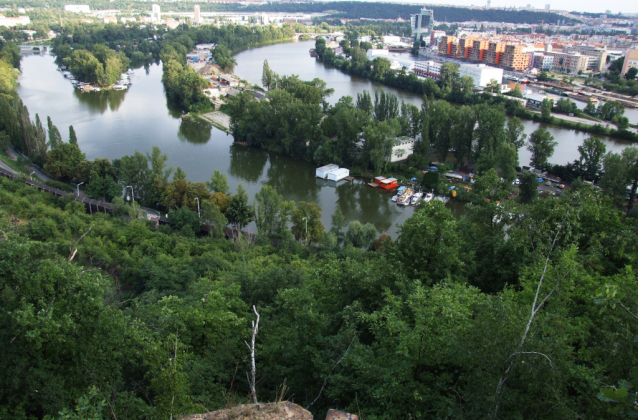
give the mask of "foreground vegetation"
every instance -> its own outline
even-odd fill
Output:
[[[464,220],[456,220],[440,202],[422,206],[403,226],[396,241],[382,240],[369,252],[335,242],[307,248],[287,239],[276,245],[265,239],[230,241],[136,220],[129,222],[101,214],[87,215],[81,203],[47,195],[23,184],[0,179],[0,270],[2,277],[0,316],[0,412],[4,418],[43,417],[67,410],[62,418],[85,418],[162,419],[188,412],[200,412],[247,400],[249,386],[243,378],[250,362],[243,340],[249,339],[253,304],[261,315],[256,354],[258,400],[274,400],[277,387],[286,382],[288,397],[307,407],[323,391],[310,410],[319,415],[335,406],[371,418],[423,417],[480,418],[516,418],[540,410],[545,418],[618,418],[634,412],[633,400],[622,390],[634,388],[636,317],[636,220],[622,217],[595,189],[583,185],[565,196],[517,208],[510,202],[504,208],[483,199],[485,193],[500,194],[499,180],[494,173],[476,182],[474,203]],[[509,212],[526,215],[504,233]]]

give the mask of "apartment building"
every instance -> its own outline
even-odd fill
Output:
[[[520,71],[527,69],[530,65],[530,54],[524,53],[522,45],[506,45],[503,53],[501,53],[500,60],[499,64],[505,67]]]
[[[499,65],[500,63],[501,54],[505,51],[506,44],[499,42],[489,42],[487,50],[484,52],[482,61],[488,64]]]
[[[454,36],[443,36],[440,40],[438,46],[438,54],[445,55],[455,55],[457,54],[452,54],[452,45],[456,42],[457,38]],[[456,48],[453,49],[456,50]]]
[[[590,56],[582,55],[578,53],[566,53],[549,51],[544,54],[549,55],[554,57],[553,62],[553,69],[559,71],[571,73],[577,73],[580,71],[587,71]]]
[[[543,53],[534,53],[532,63],[532,67],[542,70],[547,71],[551,71],[553,67],[554,57],[550,55],[547,55]]]
[[[569,46],[565,47],[563,51],[569,53],[579,53],[583,55],[589,56],[587,70],[599,72],[603,70],[605,66],[608,53],[605,47],[601,47],[582,45],[577,45],[573,46]]]
[[[625,55],[624,63],[621,74],[622,75],[624,76],[630,68],[638,68],[638,49],[628,49]]]
[[[483,61],[484,57],[484,54],[487,49],[489,45],[489,41],[485,40],[474,40],[470,49],[469,47],[469,53],[467,58],[473,61]]]
[[[458,40],[457,56],[458,57],[467,59],[469,55],[470,49],[472,47],[473,43],[476,38],[474,37],[465,37],[467,38],[462,38]]]

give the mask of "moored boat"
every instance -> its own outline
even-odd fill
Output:
[[[430,192],[431,193],[427,193],[423,199],[427,204],[429,202],[434,198],[434,194]]]
[[[397,200],[397,204],[400,205],[406,206],[410,204],[410,201],[413,194],[413,190],[410,188],[406,188],[406,189]]]
[[[419,191],[412,196],[411,201],[411,205],[417,205],[421,200],[423,196],[423,193]]]

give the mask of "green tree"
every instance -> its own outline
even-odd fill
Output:
[[[518,117],[511,117],[507,122],[506,131],[506,135],[507,141],[514,145],[517,150],[525,145],[525,140],[527,136],[524,132],[524,125]]]
[[[579,155],[580,153],[579,163],[582,175],[585,179],[596,182],[600,177],[603,165],[603,161],[606,151],[606,146],[599,138],[590,137],[584,140],[583,144],[578,147]]]
[[[75,145],[77,145],[78,139],[77,141],[77,137],[72,125],[70,126],[69,127],[69,143]]]
[[[76,144],[66,143],[62,143],[58,147],[47,152],[46,157],[46,162],[44,166],[44,169],[53,176],[58,179],[67,181],[73,179],[76,175],[78,167],[85,159],[85,155]]]
[[[370,93],[366,89],[361,93],[357,93],[356,108],[365,112],[371,116],[373,112],[373,105]]]
[[[87,185],[86,190],[86,194],[91,198],[108,202],[112,201],[114,197],[121,197],[122,193],[122,185],[109,176],[103,177],[96,174]]]
[[[542,101],[541,106],[541,117],[544,122],[551,122],[553,117],[552,118],[551,112],[553,108],[553,101],[547,98]]]
[[[202,222],[210,227],[209,233],[211,237],[219,239],[224,237],[224,228],[228,225],[228,221],[218,206],[213,203],[209,200],[202,201],[201,214]]]
[[[484,93],[485,92],[500,94],[501,92],[501,85],[497,80],[493,79],[492,79],[484,89]]]
[[[358,221],[353,221],[348,224],[348,229],[345,236],[345,240],[349,243],[358,248],[369,248],[376,238],[377,236],[377,229],[370,223],[362,224]]]
[[[519,188],[520,192],[519,197],[520,201],[524,204],[528,204],[534,201],[538,195],[538,183],[537,178],[535,174],[531,172],[521,172],[520,179],[521,183]]]
[[[270,68],[267,60],[264,60],[262,75],[262,84],[266,89],[270,90],[270,88],[273,82],[273,72]]]
[[[345,225],[345,218],[341,210],[339,205],[337,205],[335,211],[331,217],[331,227],[330,232],[334,234],[337,239],[339,243],[344,240],[344,236],[343,229]]]
[[[442,89],[450,90],[455,82],[460,77],[459,70],[459,66],[460,65],[448,62],[441,65],[440,77],[439,82]]]
[[[222,173],[218,170],[215,169],[210,181],[206,183],[206,184],[210,191],[216,193],[218,192],[227,195],[229,194],[230,190],[227,179],[227,175]]]
[[[435,200],[427,206],[419,208],[400,228],[395,251],[391,257],[404,266],[404,271],[408,277],[419,279],[425,284],[430,285],[446,279],[453,280],[461,273],[461,263],[458,252],[462,245],[456,229],[456,220],[442,202]]]
[[[55,125],[54,126],[51,119],[48,115],[47,117],[47,121],[49,141],[49,147],[52,149],[56,147],[63,142],[59,131]]]
[[[587,114],[592,116],[596,116],[597,115],[597,111],[594,102],[590,99],[589,98],[586,106],[583,111]]]
[[[542,167],[546,164],[548,160],[553,154],[555,146],[558,144],[554,139],[554,137],[544,128],[539,128],[531,134],[529,138],[528,149],[532,154],[531,163],[534,167]]]
[[[270,185],[264,185],[261,189],[255,196],[254,213],[255,211],[255,221],[259,232],[265,235],[269,235],[277,230],[279,215],[283,201],[283,197],[279,194]]]
[[[319,240],[319,239],[324,231],[324,227],[321,221],[321,209],[318,204],[311,202],[299,202],[296,209],[292,215],[292,233],[297,241],[303,240],[309,243]]]
[[[511,143],[502,143],[497,152],[497,164],[501,171],[501,175],[504,179],[507,185],[511,185],[516,178],[517,173],[516,168],[518,165],[518,155],[515,146]]]
[[[226,216],[229,222],[234,225],[239,232],[249,223],[254,219],[254,211],[252,207],[248,205],[248,198],[247,193],[242,184],[240,183],[237,188],[237,193],[231,197],[229,206],[226,212]]]
[[[624,107],[620,102],[610,100],[605,102],[603,105],[602,101],[599,105],[597,113],[600,118],[605,121],[614,121],[618,118],[623,116],[624,112]]]

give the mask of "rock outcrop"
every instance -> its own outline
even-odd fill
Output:
[[[313,420],[312,414],[298,405],[287,401],[277,403],[254,404],[244,405],[239,405],[231,408],[203,414],[185,416],[180,420]]]
[[[327,420],[358,420],[358,416],[344,412],[336,410],[330,409],[327,414],[326,419]]]
[[[231,408],[203,414],[199,414],[184,416],[179,420],[314,420],[311,413],[298,405],[287,401],[276,403],[240,405]],[[327,412],[326,420],[357,420],[359,416],[332,409]]]

